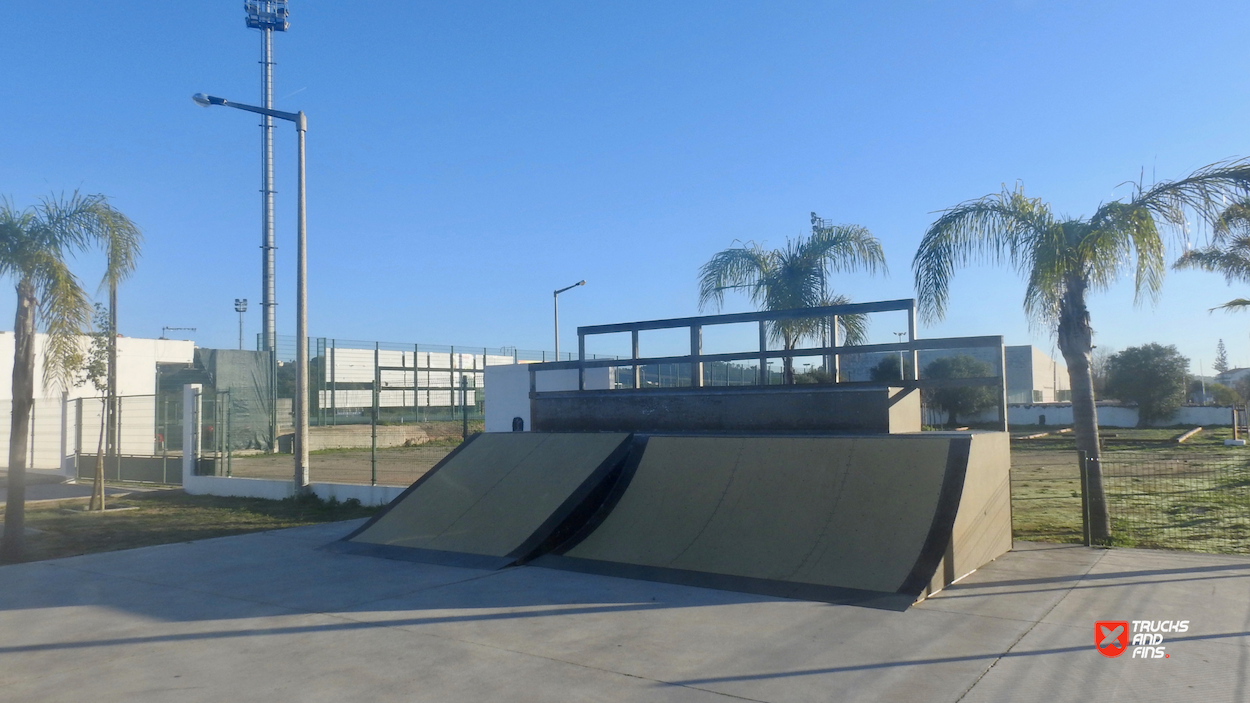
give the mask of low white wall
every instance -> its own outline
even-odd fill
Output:
[[[1071,403],[1041,403],[1037,404],[1008,404],[1008,420],[1010,425],[1039,425],[1044,415],[1045,425],[1070,426],[1073,422]],[[1232,408],[1225,406],[1183,406],[1169,419],[1152,423],[1152,426],[1164,427],[1176,425],[1211,426],[1227,426],[1232,424]],[[1138,413],[1136,407],[1105,403],[1098,403],[1097,408],[1098,426],[1103,427],[1130,428],[1138,425]],[[960,416],[960,422],[994,422],[997,418],[997,410],[992,408],[973,416]]]
[[[189,495],[208,495],[279,500],[294,496],[294,482],[268,479],[183,475],[183,488]],[[354,498],[363,505],[374,506],[387,505],[408,488],[404,486],[378,486],[332,483],[310,483],[310,490],[323,500],[337,499],[340,503]]]
[[[529,373],[531,364],[521,363],[508,365],[487,366],[485,370],[486,397],[485,398],[485,432],[511,432],[514,417],[523,418],[525,432],[531,428],[529,388]],[[578,386],[578,372],[575,368],[558,370],[538,371],[535,380],[536,389],[540,392],[567,390],[576,390]],[[600,390],[612,388],[612,376],[610,367],[586,369],[586,389]]]
[[[190,495],[209,495],[279,500],[291,497],[295,494],[294,481],[195,475],[195,458],[199,454],[198,435],[194,430],[194,423],[184,423],[183,447],[196,447],[194,452],[184,452],[182,464],[183,490]],[[311,483],[309,487],[313,493],[324,500],[334,498],[341,502],[355,498],[364,505],[376,506],[388,504],[407,488],[402,486],[371,486],[352,484],[326,483]],[[184,417],[197,417],[202,409],[201,395],[202,389],[199,384],[184,385],[183,399],[184,405]]]

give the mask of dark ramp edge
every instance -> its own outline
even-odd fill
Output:
[[[321,547],[327,551],[457,567],[495,570],[533,559],[561,543],[568,534],[580,532],[585,522],[597,517],[600,523],[607,514],[602,507],[605,499],[619,482],[623,466],[627,464],[635,444],[633,434],[627,435],[552,514],[516,549],[503,557],[409,547],[353,542],[353,538],[363,533],[396,505],[406,499],[428,479],[453,460],[462,449],[483,433],[477,433],[457,447],[366,523],[342,539]],[[640,450],[632,463],[635,469],[642,456]]]
[[[630,446],[630,452],[616,472],[601,484],[601,491],[597,491],[597,501],[589,501],[584,505],[589,509],[583,519],[575,524],[573,520],[552,533],[541,554],[551,553],[561,555],[574,548],[598,528],[615,508],[630,484],[644,456],[648,443],[648,436],[632,435],[632,441],[626,443]]]
[[[548,554],[531,561],[529,565],[533,566],[599,575],[769,596],[844,605],[852,605],[899,612],[906,611],[915,601],[914,597],[901,593],[891,593],[822,585],[739,576],[586,559]]]
[[[568,498],[519,546],[508,555],[514,562],[523,563],[539,556],[562,542],[567,535],[576,531],[600,511],[605,499],[621,474],[622,466],[627,463],[635,444],[633,434],[628,434],[621,442]]]
[[[933,520],[928,534],[911,572],[898,589],[899,594],[910,596],[912,601],[919,597],[929,585],[953,538],[953,529],[960,505],[970,454],[971,436],[951,439],[946,468]]]

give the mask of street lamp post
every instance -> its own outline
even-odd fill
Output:
[[[561,289],[553,291],[554,316],[555,348],[555,357],[557,362],[560,361],[559,356],[559,326],[558,303],[558,295],[571,289],[579,286],[583,286],[587,283],[584,279],[579,282]]]
[[[244,325],[244,313],[246,312],[248,303],[247,299],[235,299],[235,311],[239,313],[239,350],[244,350],[244,339],[243,335]]]
[[[297,131],[298,151],[297,169],[298,173],[297,255],[296,354],[296,389],[293,403],[295,412],[294,471],[295,490],[300,493],[306,492],[309,484],[308,449],[308,363],[306,294],[306,199],[305,176],[305,145],[306,117],[304,112],[291,113],[228,101],[222,98],[198,93],[192,97],[194,102],[204,107],[216,105],[225,106],[294,122]]]

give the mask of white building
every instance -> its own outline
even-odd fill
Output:
[[[89,382],[65,389],[46,385],[43,378],[44,350],[47,336],[39,332],[35,341],[36,363],[34,390],[35,404],[32,413],[27,467],[59,470],[63,450],[71,453],[76,445],[77,398],[94,399],[100,395]],[[192,363],[195,345],[190,341],[118,337],[118,394],[124,396],[149,396],[154,398],[150,408],[140,407],[144,404],[130,399],[122,410],[128,413],[151,415],[155,424],[155,398],[158,363]],[[0,466],[7,465],[11,422],[12,376],[14,356],[14,332],[0,332],[0,424]],[[153,436],[129,437],[123,434],[121,452],[151,453]],[[98,427],[101,403],[97,401],[83,401],[83,427]],[[90,337],[79,337],[79,346],[85,354],[90,348]],[[84,451],[94,452],[93,437],[83,437]]]

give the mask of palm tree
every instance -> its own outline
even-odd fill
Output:
[[[1178,232],[1185,224],[1187,210],[1210,223],[1217,220],[1225,197],[1250,193],[1250,159],[1213,164],[1177,181],[1159,183],[1147,189],[1136,185],[1130,198],[1104,203],[1087,219],[1056,216],[1042,200],[1026,198],[1021,187],[965,202],[943,212],[926,232],[912,264],[922,314],[929,320],[942,318],[948,305],[950,284],[957,267],[975,263],[1008,264],[1027,280],[1023,307],[1032,322],[1053,330],[1069,371],[1077,449],[1096,459],[1100,457],[1095,401],[1090,370],[1093,330],[1085,300],[1089,293],[1107,289],[1121,274],[1132,271],[1137,299],[1157,297],[1166,268],[1161,231]],[[1089,476],[1087,502],[1090,512],[1091,538],[1104,543],[1110,535],[1110,528],[1099,463],[1093,462]]]
[[[14,333],[15,347],[12,380],[12,403],[5,530],[0,546],[0,562],[21,561],[24,553],[25,461],[34,388],[35,333],[38,326],[46,330],[44,384],[68,387],[81,359],[78,337],[87,325],[91,310],[88,297],[66,263],[66,257],[98,244],[106,250],[108,265],[102,286],[122,279],[132,270],[141,239],[137,227],[99,195],[83,196],[76,193],[69,197],[47,197],[36,207],[19,210],[7,199],[0,201],[0,274],[15,280],[17,299]]]
[[[850,303],[846,296],[829,294],[827,282],[828,274],[863,270],[873,273],[887,268],[880,242],[864,227],[856,225],[834,225],[811,213],[812,231],[810,236],[786,241],[784,248],[769,250],[753,242],[720,251],[700,269],[699,309],[710,306],[718,310],[723,306],[725,290],[742,290],[757,307],[773,311]],[[774,322],[769,329],[774,342],[781,342],[786,350],[795,349],[799,341],[828,331],[825,321],[811,318]],[[846,344],[862,344],[866,337],[866,321],[862,315],[843,315],[838,318]],[[793,358],[785,358],[784,380],[788,384],[794,381]]]
[[[1222,274],[1230,285],[1235,282],[1250,283],[1250,197],[1232,204],[1223,212],[1214,224],[1212,242],[1206,247],[1185,252],[1173,266],[1177,269],[1198,269]],[[1250,307],[1250,299],[1236,298],[1211,310],[1223,309],[1232,312]]]

